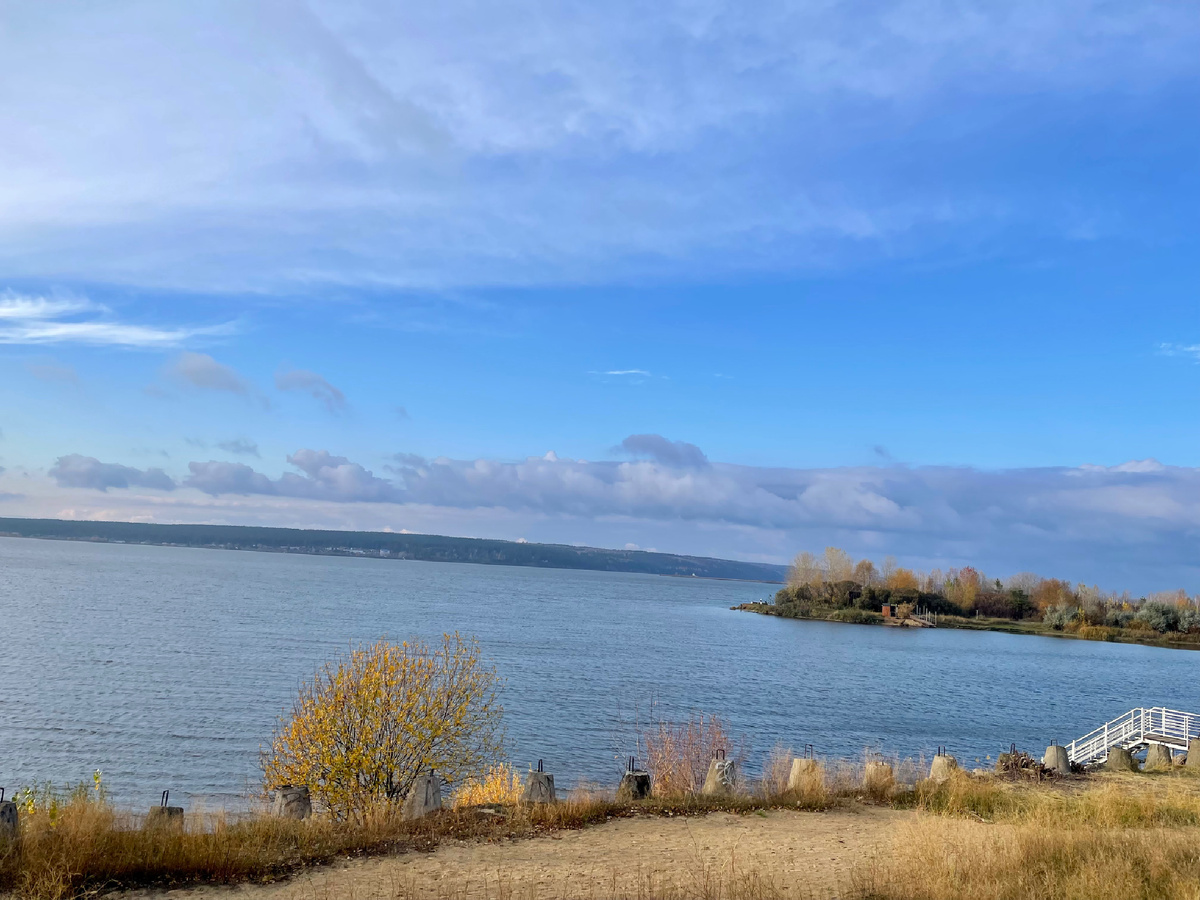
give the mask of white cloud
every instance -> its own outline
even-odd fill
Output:
[[[614,450],[635,457],[648,457],[666,465],[688,468],[700,468],[708,466],[709,462],[705,454],[696,445],[681,441],[673,441],[656,434],[640,434],[629,436]]]
[[[232,333],[233,323],[206,327],[161,327],[124,323],[115,320],[107,307],[80,298],[56,299],[18,294],[7,291],[0,295],[0,344],[23,344],[32,345],[70,343],[156,349],[167,349],[179,346],[194,338]]]
[[[176,491],[145,496],[159,521],[180,521],[172,503],[209,522],[229,516],[269,523],[310,522],[349,528],[374,526],[622,546],[626,544],[784,561],[799,549],[840,545],[859,555],[896,555],[915,564],[939,565],[973,563],[1000,574],[1028,569],[1115,584],[1168,586],[1197,580],[1195,534],[1200,533],[1200,470],[1139,460],[1119,465],[1000,470],[947,467],[868,466],[826,469],[764,468],[713,462],[699,468],[682,459],[588,462],[546,454],[517,461],[429,459],[398,453],[386,479],[345,457],[306,448],[287,457],[292,470],[274,478],[240,462],[190,462],[188,475],[178,483],[158,469],[142,470],[75,454],[61,458],[50,472],[60,487],[71,488]]]
[[[332,385],[322,376],[314,372],[300,369],[279,371],[275,377],[276,388],[281,391],[299,391],[307,394],[325,405],[331,413],[343,411],[346,406],[346,399],[342,391]]]
[[[245,438],[237,438],[226,441],[218,442],[216,447],[234,455],[246,455],[258,457],[260,456],[258,445],[254,442]]]
[[[59,458],[48,473],[60,486],[105,491],[111,488],[124,489],[138,487],[166,491],[174,490],[176,483],[160,468],[151,468],[143,470],[118,464],[104,463],[93,457],[86,457],[76,453]]]
[[[7,290],[0,298],[0,320],[37,321],[55,319],[65,316],[85,312],[93,312],[96,307],[85,300],[77,298],[59,298],[53,299],[37,296],[20,295]]]
[[[31,362],[26,364],[26,369],[37,379],[50,383],[62,383],[74,385],[79,385],[79,376],[75,369],[71,366],[51,361]]]
[[[6,67],[0,110],[7,129],[0,155],[0,262],[13,277],[105,280],[190,287],[279,289],[317,284],[414,285],[525,283],[746,268],[775,270],[823,264],[833,250],[899,252],[916,233],[958,231],[958,225],[1047,215],[1045,201],[985,187],[972,194],[885,178],[889,149],[914,143],[944,153],[961,140],[921,140],[922,128],[954,117],[957,130],[978,127],[945,105],[1058,96],[1066,103],[1110,89],[1147,92],[1194,72],[1199,25],[1190,4],[1154,0],[1130,5],[1084,0],[956,5],[930,0],[889,0],[875,5],[710,2],[559,4],[385,3],[380,0],[153,5],[116,0],[93,8],[40,2],[12,14],[0,40]]]
[[[303,476],[285,472],[280,478],[272,480],[243,464],[211,461],[205,463],[193,462],[189,464],[190,476],[182,483],[215,496],[225,494],[259,494],[341,502],[405,502],[405,497],[394,485],[375,476],[363,467],[343,457],[334,456],[325,451],[302,449],[288,457],[288,463],[301,470]]]
[[[169,375],[196,388],[246,395],[251,393],[252,387],[244,378],[231,367],[216,360],[210,355],[194,352],[183,352],[166,368]]]
[[[1196,361],[1200,362],[1200,344],[1187,345],[1171,343],[1160,343],[1158,346],[1158,351],[1160,355],[1169,356],[1181,356],[1190,358]]]

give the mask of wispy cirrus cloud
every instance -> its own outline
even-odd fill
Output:
[[[83,298],[50,298],[7,291],[0,295],[0,344],[46,345],[51,344],[78,344],[147,349],[172,349],[194,338],[233,334],[235,323],[201,327],[163,327],[118,321],[110,308]]]
[[[167,366],[166,371],[169,376],[192,387],[207,390],[220,391],[249,396],[253,390],[252,385],[232,367],[219,362],[208,354],[193,352],[183,352]]]
[[[612,383],[620,383],[634,385],[640,385],[655,376],[651,371],[638,368],[630,368],[628,369],[590,370],[587,374],[600,381]]]
[[[229,440],[216,443],[217,448],[234,455],[238,455],[260,457],[259,447],[255,442],[245,438],[236,438]]]
[[[1159,355],[1174,357],[1183,357],[1192,359],[1193,361],[1200,362],[1200,344],[1187,344],[1169,343],[1165,342],[1158,345],[1157,350]]]
[[[1018,138],[1004,116],[985,121],[970,110],[1022,101],[1042,116],[1069,107],[1081,118],[1122,112],[1093,98],[1135,86],[1142,98],[1194,78],[1198,21],[1190,4],[1157,0],[1128,4],[1083,0],[955,5],[929,0],[882,0],[874,5],[667,2],[648,9],[627,0],[582,7],[529,3],[491,7],[454,0],[414,6],[381,1],[164,6],[151,18],[139,3],[115,0],[99,8],[34,3],[16,31],[0,34],[0,54],[9,64],[0,111],[12,137],[0,147],[0,168],[15,175],[0,185],[0,263],[23,278],[69,277],[182,286],[275,288],[311,284],[468,285],[596,281],[645,273],[820,267],[831,253],[895,252],[897,241],[970,239],[1002,222],[1046,223],[1078,196],[1077,174],[1064,167],[1061,188],[1048,178],[980,183],[966,198],[948,188],[979,146]],[[933,183],[909,177],[913,144],[948,176]]]
[[[342,412],[346,407],[346,399],[343,392],[328,382],[323,376],[311,371],[300,369],[278,371],[275,377],[276,388],[281,391],[298,391],[307,394],[322,403],[332,413]]]
[[[71,366],[52,361],[26,363],[26,370],[38,380],[50,383],[68,384],[78,386],[79,378],[77,371]]]

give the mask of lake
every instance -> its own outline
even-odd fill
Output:
[[[860,756],[866,747],[901,756],[931,755],[942,744],[968,766],[1015,743],[1039,754],[1051,738],[1066,742],[1137,705],[1200,710],[1195,675],[1200,655],[1131,645],[948,630],[894,629],[778,619],[730,610],[729,606],[770,596],[772,585],[609,573],[0,538],[0,785],[11,792],[33,781],[86,781],[98,767],[118,804],[147,805],[165,789],[186,803],[239,807],[256,783],[258,752],[301,681],[353,642],[459,632],[476,636],[507,682],[503,693],[513,761],[522,767],[542,757],[561,785],[587,779],[613,783],[632,747],[634,716],[686,717],[693,710],[721,714],[746,738],[753,763],[780,742],[799,748],[810,742],[821,755]]]

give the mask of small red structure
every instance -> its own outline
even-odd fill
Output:
[[[886,604],[886,603],[881,606],[881,613],[884,618],[893,618],[897,616],[898,604]]]

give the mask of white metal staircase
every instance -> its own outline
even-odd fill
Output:
[[[1068,756],[1071,762],[1085,765],[1107,759],[1110,748],[1117,747],[1134,750],[1153,743],[1162,744],[1173,750],[1186,751],[1190,740],[1200,737],[1200,714],[1156,707],[1152,708],[1136,708],[1067,745]]]

